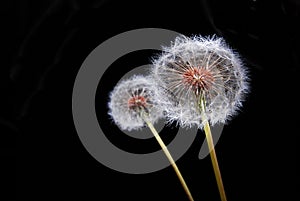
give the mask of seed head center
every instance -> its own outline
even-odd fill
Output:
[[[187,69],[183,74],[183,81],[187,86],[192,88],[197,96],[198,95],[200,94],[198,93],[209,90],[213,83],[214,79],[214,78],[210,70],[206,69],[202,67],[194,67]]]
[[[147,104],[147,98],[146,98],[143,96],[135,96],[131,97],[128,101],[128,106],[130,109],[134,109],[134,110],[138,109],[142,109],[146,108]]]

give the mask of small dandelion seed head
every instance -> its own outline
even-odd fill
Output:
[[[195,125],[201,128],[203,127],[201,119],[202,115],[204,114],[212,126],[218,122],[224,123],[232,116],[236,113],[249,89],[248,84],[248,79],[246,70],[238,54],[228,47],[222,38],[218,38],[214,36],[205,38],[200,36],[191,38],[183,36],[178,36],[170,47],[164,47],[162,54],[153,60],[153,69],[152,74],[157,82],[165,90],[160,90],[161,95],[160,104],[164,105],[169,122],[177,121],[182,126],[186,126],[190,127]],[[205,111],[201,110],[199,103],[200,98],[204,100],[205,107]]]
[[[110,95],[110,101],[108,105],[109,109],[109,114],[117,125],[123,130],[136,130],[144,127],[144,121],[141,117],[141,111],[147,115],[147,120],[154,124],[157,120],[163,116],[162,110],[156,102],[157,96],[156,90],[156,86],[154,80],[150,76],[146,77],[136,75],[127,80],[122,81],[116,85],[114,89]]]

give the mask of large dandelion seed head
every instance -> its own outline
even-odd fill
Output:
[[[182,126],[191,126],[196,125],[201,128],[203,125],[201,119],[204,114],[211,125],[221,122],[225,123],[230,117],[234,115],[240,106],[248,89],[248,85],[246,71],[237,53],[227,46],[222,38],[213,37],[209,38],[198,37],[190,38],[183,36],[176,38],[170,47],[164,47],[163,52],[159,57],[153,60],[153,76],[162,87],[164,89],[160,97],[161,104],[165,106],[167,116],[171,122],[176,121]],[[200,100],[205,106],[205,112],[200,106]]]
[[[127,80],[122,81],[115,86],[114,90],[110,93],[109,112],[110,116],[112,117],[114,121],[121,129],[130,131],[139,129],[143,127],[145,123],[141,115],[142,113],[147,116],[147,121],[149,121],[153,124],[163,115],[162,110],[156,102],[157,96],[156,86],[154,80],[150,76],[146,77],[142,76],[134,76]]]

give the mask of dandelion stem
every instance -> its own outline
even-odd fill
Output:
[[[214,146],[213,140],[209,123],[206,118],[205,115],[202,115],[202,120],[204,124],[204,129],[209,150],[213,168],[217,183],[220,196],[222,201],[226,201],[227,200],[226,196],[222,179],[221,174],[219,167],[217,158]],[[201,106],[201,110],[205,110],[204,100],[202,98],[200,102]]]
[[[166,146],[160,137],[158,133],[151,122],[147,120],[147,118],[143,115],[142,115],[144,120],[151,131],[155,137],[168,159],[176,173],[176,174],[180,181],[190,201],[194,201],[194,200],[186,183],[177,166],[174,160],[171,155]]]

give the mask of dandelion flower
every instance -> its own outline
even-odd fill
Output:
[[[183,127],[196,125],[199,128],[204,129],[209,149],[213,167],[220,195],[222,201],[226,201],[226,197],[221,175],[211,133],[210,126],[219,123],[224,123],[232,116],[236,113],[242,102],[245,95],[248,91],[247,73],[237,53],[228,47],[222,38],[213,37],[209,38],[205,38],[200,36],[192,38],[181,36],[176,38],[174,43],[169,47],[165,47],[161,56],[154,60],[153,75],[154,77],[164,90],[159,90],[162,92],[160,101],[165,107],[166,113],[170,122],[176,121]]]
[[[127,80],[122,81],[116,85],[114,89],[110,95],[110,101],[108,105],[110,110],[109,113],[115,122],[121,129],[130,131],[140,129],[145,126],[145,122],[140,115],[141,112],[147,113],[148,120],[153,124],[157,122],[157,120],[163,116],[162,110],[155,100],[157,94],[154,80],[149,77],[139,76],[134,76]]]
[[[159,104],[157,100],[159,99],[157,91],[158,89],[156,84],[150,76],[146,77],[140,76],[134,76],[127,80],[119,82],[110,95],[109,109],[110,109],[109,113],[115,122],[121,129],[126,130],[132,130],[139,129],[147,125],[155,137],[169,161],[174,169],[176,174],[180,181],[190,201],[193,201],[193,198],[175,162],[163,141],[162,140],[153,125],[157,120],[163,116],[163,111]]]
[[[236,52],[229,48],[222,38],[213,37],[209,38],[205,38],[200,36],[191,38],[183,36],[178,36],[170,47],[165,47],[163,54],[153,61],[154,66],[153,70],[153,74],[158,83],[165,89],[161,97],[169,97],[161,100],[166,107],[167,116],[171,122],[176,121],[183,127],[187,126],[190,127],[195,125],[203,129],[203,123],[200,117],[204,114],[211,125],[218,123],[225,123],[231,116],[235,115],[243,100],[245,95],[248,91],[248,87],[246,71],[241,60]],[[205,107],[205,111],[198,107],[202,99]],[[174,98],[169,98],[171,96]]]

